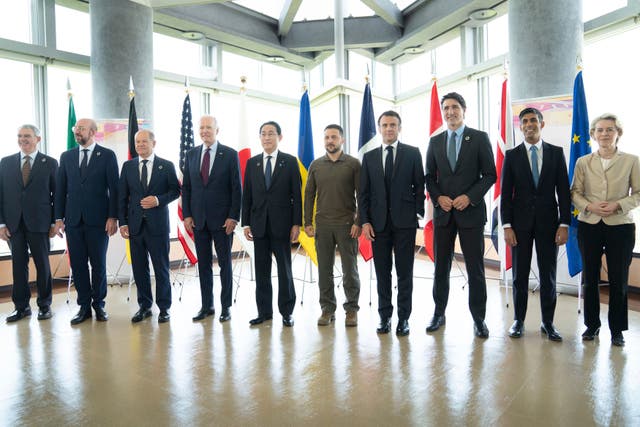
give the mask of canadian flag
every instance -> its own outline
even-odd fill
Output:
[[[443,122],[441,108],[437,88],[437,82],[434,77],[431,91],[430,114],[430,121],[429,134],[430,138],[442,132],[443,130]],[[434,236],[433,213],[433,204],[427,192],[427,201],[424,231],[424,247],[427,254],[432,261],[435,261],[433,248]]]

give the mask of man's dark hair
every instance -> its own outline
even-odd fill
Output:
[[[273,121],[268,121],[264,123],[260,126],[259,134],[260,133],[261,133],[264,126],[270,125],[271,126],[275,127],[276,131],[278,135],[281,135],[281,128],[279,124],[277,122]]]
[[[462,108],[462,109],[466,111],[466,103],[463,97],[459,94],[455,92],[451,92],[444,95],[441,100],[441,107],[444,103],[446,99],[452,99],[458,102]]]
[[[329,129],[333,129],[338,130],[341,137],[345,136],[344,135],[344,132],[342,127],[340,125],[336,124],[328,124],[324,129],[325,131]]]
[[[383,112],[379,117],[377,123],[379,126],[381,118],[386,116],[389,117],[394,117],[398,119],[399,125],[401,125],[401,120],[400,116],[397,112],[392,110],[390,110]]]
[[[524,109],[519,113],[519,120],[521,121],[524,116],[524,115],[532,113],[536,115],[539,121],[542,122],[543,120],[543,116],[541,112],[537,109],[533,107],[528,107]]]

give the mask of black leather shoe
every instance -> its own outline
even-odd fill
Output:
[[[170,314],[169,314],[168,310],[161,310],[158,319],[158,323],[164,323],[169,322],[170,318]]]
[[[52,312],[50,308],[51,307],[43,307],[39,309],[37,317],[38,320],[46,320],[51,318],[52,316]]]
[[[221,322],[225,322],[230,320],[231,318],[230,310],[227,306],[226,308],[223,308],[221,313],[219,317],[219,321]]]
[[[488,338],[489,334],[489,331],[484,321],[475,321],[474,324],[474,333],[476,337],[483,338]]]
[[[272,319],[272,315],[270,314],[268,315],[260,315],[257,317],[249,321],[250,325],[258,325],[268,320],[270,320]]]
[[[562,337],[559,333],[555,328],[552,323],[542,323],[540,327],[541,333],[546,334],[549,340],[558,342],[562,341]]]
[[[294,324],[294,320],[292,316],[290,315],[284,315],[282,321],[284,326],[287,327],[292,327]]]
[[[32,312],[29,306],[25,308],[20,310],[15,310],[6,318],[6,322],[8,323],[15,322],[24,318],[27,317],[31,316]]]
[[[428,333],[437,331],[441,326],[445,325],[446,321],[446,319],[444,315],[440,316],[438,315],[434,315],[429,325],[427,326],[426,331]]]
[[[379,334],[386,334],[390,332],[391,328],[391,319],[389,318],[380,318],[380,323],[376,331]]]
[[[148,308],[140,308],[134,315],[131,320],[132,323],[136,323],[140,322],[146,318],[151,317],[152,313],[150,309]]]
[[[206,309],[205,308],[201,308],[199,312],[191,319],[194,321],[199,321],[204,319],[209,316],[211,316],[215,314],[215,310],[214,308],[210,308]]]
[[[92,313],[90,308],[81,307],[76,315],[70,321],[71,325],[76,325],[81,323],[88,319],[92,318]]]
[[[97,321],[106,322],[108,319],[108,315],[105,310],[101,307],[95,307],[94,309]]]
[[[612,333],[612,337],[611,339],[612,345],[622,347],[625,345],[625,341],[622,332]]]
[[[404,319],[400,319],[397,326],[396,330],[396,334],[399,336],[405,336],[409,334],[410,330],[408,322],[408,320]]]
[[[510,337],[515,338],[521,338],[524,332],[524,322],[519,320],[515,320],[508,332]]]
[[[593,328],[589,327],[583,332],[582,337],[582,339],[586,341],[590,341],[594,340],[596,336],[598,336],[600,331],[600,327]]]

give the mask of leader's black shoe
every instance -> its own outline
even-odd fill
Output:
[[[219,321],[221,322],[225,322],[230,320],[231,319],[230,308],[228,307],[224,308],[223,308],[221,313],[219,317]]]
[[[546,334],[549,340],[558,342],[562,341],[562,337],[559,333],[555,328],[552,323],[548,322],[543,322],[540,327],[541,333]]]
[[[131,320],[132,323],[136,323],[140,322],[146,318],[151,317],[152,313],[151,309],[147,308],[140,308],[134,315]]]
[[[596,336],[598,336],[600,331],[600,327],[597,327],[593,328],[589,327],[583,332],[582,337],[582,339],[586,341],[590,341],[594,340]]]
[[[396,330],[396,334],[399,336],[405,336],[409,334],[410,330],[409,326],[408,321],[407,319],[400,319],[397,326]]]
[[[379,334],[387,334],[390,332],[391,328],[391,319],[386,317],[380,319],[380,323],[376,331]]]
[[[105,310],[101,307],[94,307],[95,314],[96,318],[96,320],[102,322],[106,322],[108,319],[108,315]]]
[[[158,323],[164,323],[169,322],[170,318],[170,314],[169,314],[168,310],[161,310],[158,319]]]
[[[6,318],[6,322],[9,323],[15,322],[24,318],[27,317],[31,316],[32,312],[29,306],[28,306],[23,309],[14,311]]]
[[[40,320],[46,320],[51,318],[52,316],[52,312],[49,306],[45,307],[41,307],[38,312],[37,319]]]
[[[474,324],[474,333],[476,337],[483,338],[488,338],[489,334],[489,331],[487,327],[485,322],[481,320],[482,321],[475,321]]]
[[[617,333],[612,333],[612,339],[611,337],[612,345],[621,347],[625,345],[625,341],[622,332],[615,332]]]
[[[519,320],[515,320],[508,332],[510,337],[515,338],[521,338],[524,332],[524,322]]]
[[[269,315],[257,315],[259,316],[249,321],[250,325],[257,325],[261,324],[266,321],[272,319],[272,314],[267,314]]]
[[[438,315],[434,315],[429,325],[427,326],[426,331],[428,333],[437,331],[441,326],[445,325],[446,321],[446,319],[444,315],[440,316]]]
[[[90,308],[86,307],[81,307],[75,316],[70,321],[71,325],[76,325],[81,323],[88,319],[92,319],[92,313]]]
[[[284,326],[287,327],[292,327],[294,324],[294,320],[292,316],[290,315],[284,315],[282,321]]]
[[[211,316],[215,314],[215,312],[214,308],[210,308],[206,309],[207,308],[201,308],[199,312],[191,319],[194,321],[199,321],[204,319],[209,316]]]

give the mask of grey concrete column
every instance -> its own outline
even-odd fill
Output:
[[[93,111],[96,119],[120,118],[128,118],[129,102],[128,94],[129,86],[129,77],[132,76],[134,81],[136,110],[138,118],[153,121],[153,17],[151,8],[126,0],[91,0],[90,5],[91,33],[91,69],[93,93]]]
[[[571,94],[576,70],[576,57],[581,53],[583,40],[582,2],[573,0],[541,0],[531,1],[518,0],[509,2],[509,37],[511,97],[515,100],[566,94]]]

